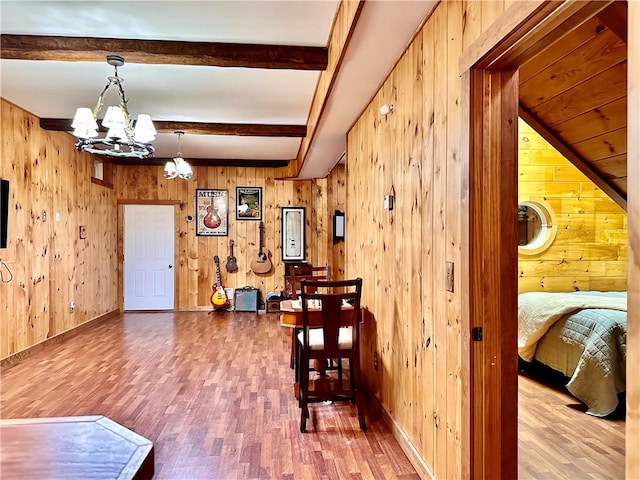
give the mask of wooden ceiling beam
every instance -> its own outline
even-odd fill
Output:
[[[173,133],[180,130],[186,134],[201,135],[255,136],[262,137],[296,137],[301,138],[306,136],[307,127],[303,125],[247,124],[217,123],[182,122],[172,121],[158,121],[154,120],[153,123],[158,133]],[[42,118],[40,121],[40,127],[46,130],[57,131],[73,131],[71,124],[73,119]],[[102,126],[100,131],[107,131]]]
[[[624,42],[628,43],[627,21],[628,13],[627,1],[617,1],[598,14],[598,19],[617,36]]]
[[[130,63],[255,68],[305,70],[326,70],[328,62],[328,49],[324,47],[203,42],[81,37],[1,34],[0,58],[5,59],[63,61],[76,62],[80,61],[97,62],[105,62],[106,55],[115,54],[122,56]]]
[[[197,167],[201,166],[206,167],[218,166],[227,167],[260,168],[279,168],[288,166],[290,160],[282,160],[278,159],[274,160],[260,159],[222,159],[186,158],[187,162],[193,167]],[[167,161],[172,160],[172,158],[153,157],[149,157],[142,159],[120,158],[116,158],[99,155],[96,155],[107,163],[111,163],[119,165],[148,166],[164,166]]]

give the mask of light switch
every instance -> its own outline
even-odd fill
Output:
[[[452,292],[454,291],[454,263],[449,261],[446,261],[446,268],[445,287],[447,291]]]

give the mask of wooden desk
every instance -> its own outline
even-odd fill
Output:
[[[0,450],[0,468],[3,478],[24,479],[83,479],[90,480],[123,479],[150,480],[154,473],[154,455],[152,442],[103,416],[79,416],[75,417],[41,418],[8,420],[0,420],[0,434],[2,438],[2,446]]]

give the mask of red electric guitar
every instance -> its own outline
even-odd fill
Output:
[[[222,285],[221,278],[219,262],[219,257],[214,255],[214,260],[216,267],[216,273],[217,283],[212,286],[213,293],[210,299],[214,309],[226,309],[230,307],[230,302],[225,290]]]

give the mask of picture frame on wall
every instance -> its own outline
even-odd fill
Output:
[[[236,187],[236,220],[262,220],[262,187]]]
[[[306,256],[305,239],[305,221],[306,211],[305,207],[282,207],[281,216],[282,224],[281,228],[282,234],[282,261],[305,260]]]
[[[228,211],[229,199],[228,190],[224,189],[196,189],[196,236],[228,236]]]

